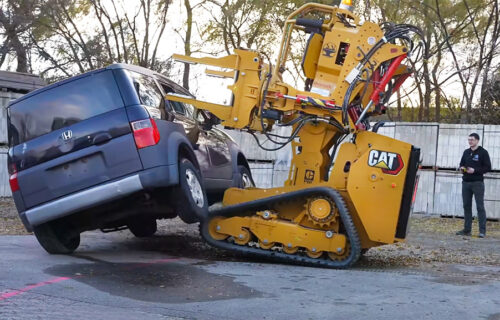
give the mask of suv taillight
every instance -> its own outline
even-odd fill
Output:
[[[20,188],[19,187],[17,175],[17,169],[15,165],[16,164],[13,164],[9,166],[9,175],[10,173],[9,180],[10,186],[13,193],[17,191],[19,191]]]
[[[135,142],[138,149],[139,149],[155,145],[160,141],[160,134],[153,118],[146,119],[137,121],[131,123],[132,128]]]

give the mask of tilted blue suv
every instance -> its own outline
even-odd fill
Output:
[[[18,212],[27,230],[33,231],[42,247],[50,253],[71,253],[80,245],[80,232],[96,229],[111,231],[128,227],[136,236],[149,236],[157,231],[156,219],[179,217],[187,223],[197,222],[207,211],[209,203],[219,201],[227,188],[252,186],[253,182],[246,158],[227,134],[213,126],[215,117],[190,105],[164,100],[167,93],[191,95],[188,91],[158,73],[139,67],[121,64],[114,64],[105,68],[93,71],[62,81],[32,92],[11,103],[8,108],[9,151],[8,162],[11,188]]]

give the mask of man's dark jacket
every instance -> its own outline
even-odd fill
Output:
[[[470,148],[465,150],[461,159],[460,164],[461,167],[469,168],[469,167],[474,169],[474,173],[471,174],[467,173],[463,173],[463,181],[469,182],[478,181],[484,181],[483,175],[491,170],[491,164],[489,155],[487,151],[480,146],[474,151]]]

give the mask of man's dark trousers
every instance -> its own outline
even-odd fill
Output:
[[[462,181],[462,192],[465,224],[464,229],[465,232],[470,233],[472,225],[472,198],[474,194],[474,196],[478,213],[479,227],[479,232],[485,234],[486,232],[486,214],[484,204],[484,198],[485,188],[484,181],[470,181],[472,182]]]

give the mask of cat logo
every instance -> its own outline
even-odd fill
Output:
[[[404,165],[402,158],[400,154],[392,153],[384,151],[376,150],[371,150],[369,154],[368,161],[368,165],[372,167],[381,168],[383,173],[392,175],[396,175],[403,169]]]
[[[315,171],[311,170],[306,170],[304,178],[304,182],[307,183],[312,183],[314,181]]]

